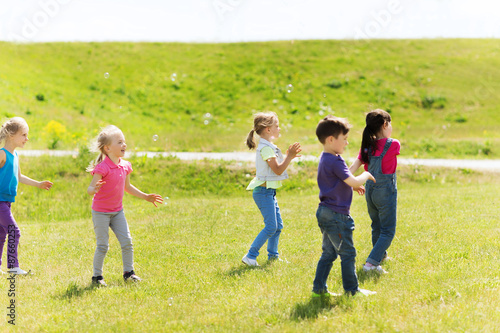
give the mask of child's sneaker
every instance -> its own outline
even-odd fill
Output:
[[[320,293],[312,292],[312,298],[325,298],[341,296],[341,294],[334,293],[329,291],[328,291]]]
[[[23,275],[29,274],[27,273],[30,273],[23,270],[19,268],[21,267],[15,267],[8,270],[9,275],[10,274]]]
[[[125,272],[123,275],[125,281],[129,280],[129,279],[135,282],[137,282],[141,281],[141,278],[134,274],[136,273],[133,270],[129,272]]]
[[[104,276],[93,276],[92,279],[92,284],[94,285],[106,287],[107,285],[104,280],[103,277]]]
[[[246,255],[242,258],[242,262],[247,265],[250,266],[259,266],[259,265],[256,260],[257,259],[252,259],[248,258]]]
[[[364,289],[359,289],[359,287],[356,293],[356,294],[360,294],[366,296],[368,296],[376,294],[376,292],[374,291],[372,291]]]
[[[361,289],[359,288],[355,291],[349,291],[345,293],[348,294],[346,295],[355,297],[360,295],[364,296],[368,296],[376,294],[376,293],[377,292],[368,290],[364,289]]]
[[[380,265],[374,266],[376,265],[371,265],[365,264],[363,267],[363,271],[368,272],[373,271],[382,274],[387,274],[388,272],[383,269]]]

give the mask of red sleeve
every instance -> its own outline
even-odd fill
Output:
[[[91,173],[92,175],[97,174],[95,173],[102,175],[104,178],[108,173],[108,169],[104,162],[103,164],[102,162],[97,165],[96,165],[94,169]]]

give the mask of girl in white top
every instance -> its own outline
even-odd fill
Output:
[[[253,190],[253,196],[254,200],[262,214],[264,219],[265,226],[255,239],[246,255],[242,258],[242,262],[250,266],[259,266],[256,260],[260,249],[267,240],[268,244],[268,260],[279,260],[278,246],[279,238],[283,225],[278,204],[276,198],[276,189],[282,186],[281,181],[289,177],[285,171],[292,159],[296,157],[301,150],[300,144],[297,142],[289,146],[286,157],[283,156],[279,148],[272,143],[280,134],[279,121],[277,115],[273,112],[257,113],[254,118],[254,127],[248,135],[246,143],[250,150],[256,147],[253,137],[256,132],[260,137],[256,152],[256,176],[250,183],[246,190]]]

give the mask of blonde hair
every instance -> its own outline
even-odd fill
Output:
[[[109,125],[101,129],[100,133],[97,137],[95,141],[90,148],[90,151],[95,152],[99,152],[98,156],[93,162],[92,160],[86,170],[88,172],[92,172],[97,165],[102,162],[107,155],[104,150],[104,147],[111,144],[114,136],[118,134],[123,134],[121,130],[117,127],[113,125]]]
[[[249,149],[253,149],[257,146],[254,141],[254,133],[260,134],[264,129],[272,126],[278,121],[278,117],[276,113],[272,112],[261,112],[254,115],[254,127],[249,133],[246,140],[246,144]]]
[[[23,118],[19,117],[13,117],[5,122],[2,126],[0,130],[0,142],[4,141],[9,137],[13,136],[14,135],[20,130],[24,128],[27,129],[29,128],[27,123]]]

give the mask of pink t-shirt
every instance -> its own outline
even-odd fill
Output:
[[[393,139],[392,143],[382,160],[382,174],[390,174],[395,173],[397,166],[397,157],[400,153],[400,148],[401,146],[399,140]],[[387,141],[387,138],[377,140],[376,144],[377,146],[373,156],[380,156]],[[368,164],[362,160],[361,155],[361,150],[357,158],[364,164],[365,171],[368,171]]]
[[[106,156],[104,160],[95,167],[91,174],[98,174],[102,175],[102,180],[106,182],[97,193],[93,196],[92,210],[100,212],[117,212],[123,209],[122,201],[124,193],[126,177],[133,171],[130,162],[120,159],[118,166]]]

